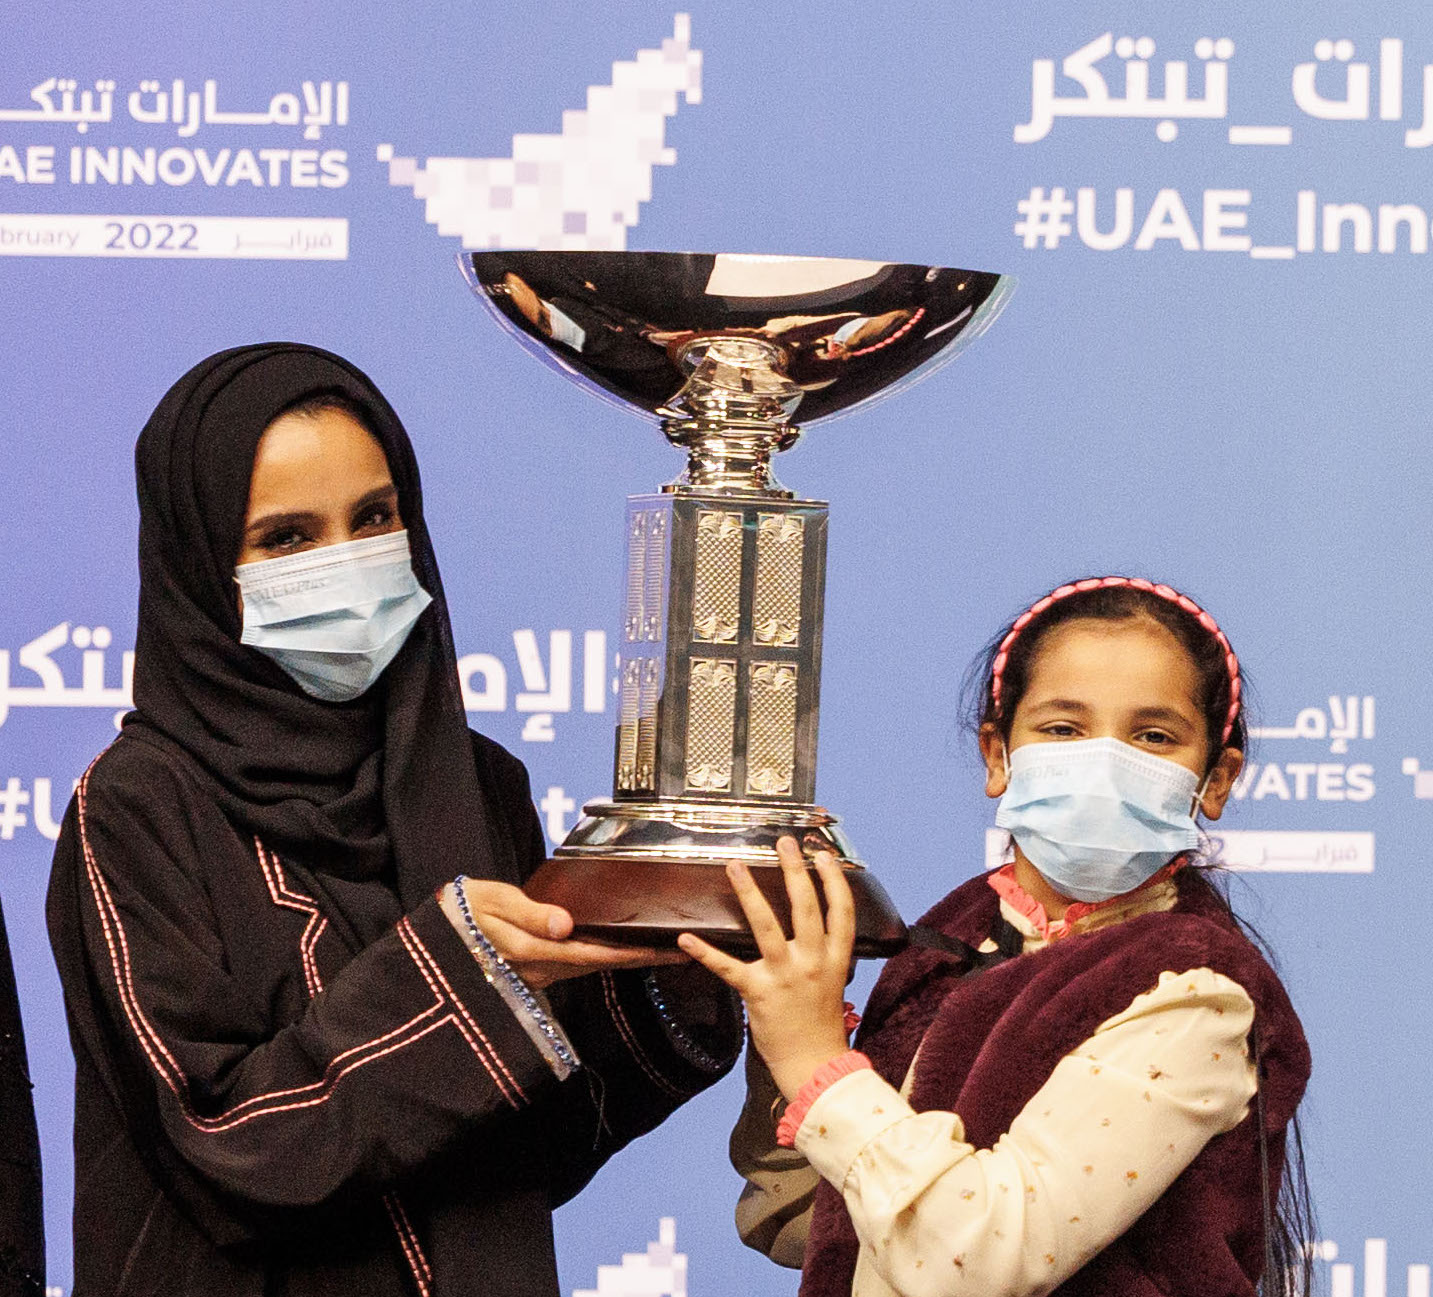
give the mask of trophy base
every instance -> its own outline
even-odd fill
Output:
[[[907,945],[907,928],[878,880],[854,858],[834,816],[820,808],[711,803],[604,802],[587,804],[584,817],[553,856],[529,880],[524,890],[535,899],[569,909],[581,936],[618,945],[673,946],[679,933],[690,932],[732,953],[755,953],[755,944],[724,868],[728,860],[741,859],[749,865],[754,881],[789,934],[790,906],[775,848],[779,836],[797,836],[808,854],[829,849],[842,864],[855,901],[856,957],[887,957]],[[821,896],[819,877],[812,868],[811,875]]]

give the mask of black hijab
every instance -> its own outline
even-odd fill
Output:
[[[169,390],[142,431],[136,449],[140,523],[140,592],[133,711],[126,717],[125,731],[184,753],[231,821],[300,865],[348,918],[360,943],[374,937],[361,896],[374,879],[390,884],[408,909],[457,873],[516,881],[514,853],[505,836],[491,829],[462,703],[447,607],[423,514],[418,470],[409,438],[388,402],[362,372],[336,355],[303,344],[271,343],[225,350],[196,365]],[[397,656],[371,690],[349,704],[313,699],[263,654],[242,644],[233,573],[240,546],[255,452],[264,429],[287,408],[324,394],[337,396],[356,406],[385,452],[408,533],[415,575],[432,599]]]

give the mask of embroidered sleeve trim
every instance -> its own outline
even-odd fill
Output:
[[[414,1280],[419,1297],[432,1297],[433,1271],[421,1247],[416,1233],[396,1192],[391,1192],[383,1196],[383,1201]]]
[[[729,1064],[731,1058],[721,1059],[713,1056],[688,1032],[680,1019],[668,1004],[654,972],[649,971],[644,977],[643,982],[648,999],[656,1012],[665,1034],[674,1051],[687,1063],[698,1070],[717,1074]],[[741,1048],[738,1040],[733,1054]]]
[[[271,898],[275,905],[307,914],[310,918],[300,939],[300,958],[310,999],[322,992],[323,984],[317,966],[314,952],[318,941],[328,926],[328,919],[322,915],[315,900],[290,886],[278,856],[268,851],[256,836],[254,841],[259,863]]]
[[[615,982],[611,973],[605,970],[600,975],[604,1001],[625,1046],[642,1071],[658,1089],[679,1100],[690,1098],[693,1091],[681,1088],[669,1081],[642,1048],[624,1008]]]
[[[467,945],[487,981],[507,1006],[559,1080],[564,1079],[580,1066],[580,1061],[566,1034],[552,1015],[544,999],[537,994],[507,962],[482,931],[471,912],[464,888],[465,876],[459,875],[452,884],[455,900],[467,930]]]
[[[327,919],[321,915],[317,901],[288,883],[280,856],[269,851],[256,836],[254,840],[257,858],[272,900],[278,906],[298,911],[309,917],[300,939],[300,959],[310,1000],[322,992],[323,984],[315,959],[314,948],[327,927]],[[397,1191],[389,1191],[382,1199],[400,1247],[420,1297],[432,1297],[432,1269]]]
[[[136,990],[132,958],[120,913],[93,851],[87,829],[87,794],[92,765],[82,778],[78,791],[78,821],[86,875],[97,911],[122,1011],[153,1070],[172,1094],[185,1121],[200,1133],[220,1134],[258,1118],[320,1105],[331,1099],[339,1082],[352,1071],[410,1046],[440,1028],[454,1026],[465,1039],[505,1099],[515,1109],[527,1098],[460,1000],[455,996],[406,918],[397,927],[407,951],[434,994],[434,1003],[389,1031],[339,1053],[329,1061],[321,1077],[306,1085],[263,1093],[237,1103],[213,1117],[199,1115],[183,1070],[144,1011]],[[320,929],[313,928],[314,941]]]

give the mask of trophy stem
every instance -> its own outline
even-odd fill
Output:
[[[686,471],[663,490],[751,494],[790,499],[794,495],[777,480],[770,465],[774,454],[792,447],[800,436],[800,428],[790,425],[776,427],[760,421],[748,424],[718,423],[697,419],[669,419],[663,420],[662,428],[669,441],[687,451],[688,459]]]
[[[672,488],[712,492],[752,494],[791,498],[771,474],[771,455],[794,444],[801,433],[789,422],[805,393],[785,372],[791,359],[787,349],[765,337],[716,333],[698,334],[675,349],[675,358],[687,381],[660,409],[667,438],[688,451],[688,469]]]

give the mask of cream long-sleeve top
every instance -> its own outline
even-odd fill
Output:
[[[833,1082],[811,1104],[796,1134],[796,1148],[812,1169],[840,1189],[861,1243],[851,1297],[1028,1297],[1049,1292],[1130,1227],[1214,1137],[1240,1123],[1255,1092],[1255,1071],[1246,1046],[1255,1008],[1242,986],[1207,968],[1170,970],[1063,1059],[992,1149],[977,1149],[967,1142],[958,1112],[916,1112],[907,1101],[919,1054],[899,1091],[867,1067]],[[805,1220],[792,1217],[792,1204],[807,1187],[789,1149],[741,1149],[733,1139],[733,1159],[750,1183],[739,1212],[747,1227],[762,1213],[789,1217],[775,1237],[777,1257],[790,1265],[804,1242]],[[1022,933],[1026,953],[1061,937],[1175,905],[1175,884],[1163,880],[1118,903],[1091,908],[1055,925],[1007,873],[993,876],[1005,918]]]

